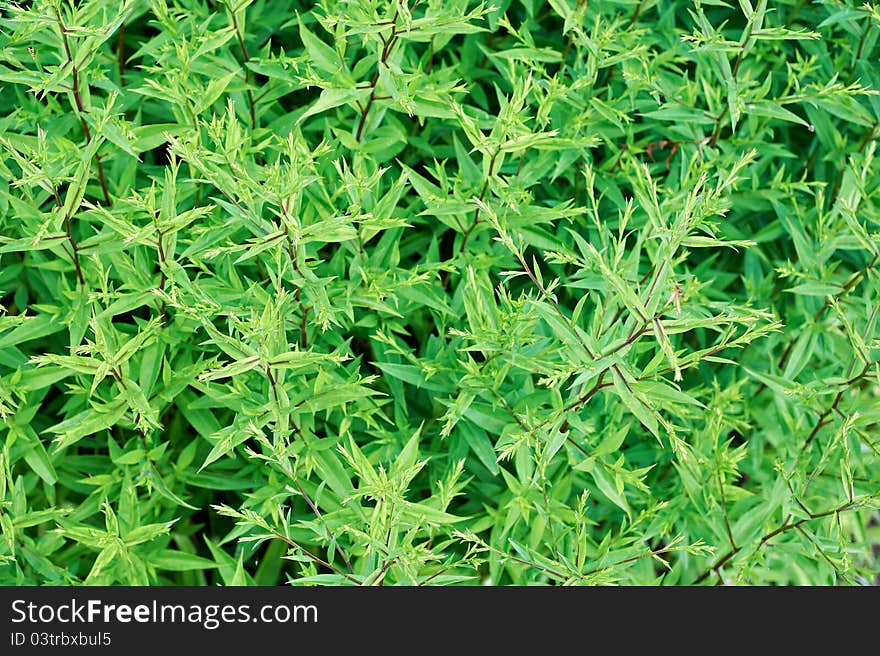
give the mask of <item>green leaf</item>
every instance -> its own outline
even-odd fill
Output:
[[[197,555],[170,549],[163,549],[150,555],[149,560],[150,564],[159,569],[171,571],[186,571],[212,569],[219,566],[213,561]]]
[[[299,21],[299,33],[304,45],[309,58],[314,65],[321,70],[332,75],[344,68],[344,64],[335,50],[327,45],[306,28],[300,16]]]
[[[468,421],[457,423],[458,430],[460,430],[470,448],[480,461],[493,475],[497,475],[499,471],[499,467],[496,458],[496,454],[492,444],[486,432],[477,426]]]

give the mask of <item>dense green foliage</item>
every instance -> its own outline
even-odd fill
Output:
[[[880,127],[880,8],[851,1],[582,0],[329,0],[316,4],[271,0],[37,0],[0,9],[0,582],[8,584],[694,584],[865,584],[876,577],[880,486],[880,278],[880,167],[874,162]]]

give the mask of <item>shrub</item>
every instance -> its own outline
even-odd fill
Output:
[[[715,584],[865,584],[876,576],[880,482],[878,319],[880,72],[875,68],[880,10],[846,0],[715,1],[329,0],[316,4],[262,0],[36,1],[3,9],[0,72],[0,437],[0,580],[9,584]]]

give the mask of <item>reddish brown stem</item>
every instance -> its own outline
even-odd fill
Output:
[[[77,277],[81,285],[85,286],[85,282],[81,267],[79,256],[79,247],[73,236],[71,222],[69,213],[65,213],[64,220],[65,233],[70,247],[71,255],[75,268]],[[58,210],[63,212],[63,203],[56,187],[52,187],[52,191]]]
[[[367,116],[376,99],[376,93],[379,76],[379,67],[385,65],[393,47],[398,38],[396,21],[399,15],[399,10],[396,10],[390,22],[392,26],[392,30],[390,36],[386,39],[383,38],[383,47],[377,67],[369,86],[370,90],[370,95],[361,112],[356,132],[356,140],[360,141],[362,137],[366,121]]]
[[[227,2],[223,3],[230,15],[232,24],[242,55],[246,89],[246,95],[248,100],[250,120],[252,129],[256,129],[256,117],[255,102],[251,88],[251,76],[249,67],[250,57],[244,40],[244,36],[240,28],[240,25],[234,12]]]
[[[91,141],[92,137],[91,132],[85,117],[88,112],[85,108],[82,99],[79,77],[79,71],[73,58],[67,34],[67,29],[59,10],[56,8],[55,12],[61,34],[67,62],[72,68],[72,91],[77,115],[87,141]],[[104,171],[100,155],[96,153],[95,160],[97,167],[99,181],[105,202],[108,206],[112,204],[109,194]]]
[[[482,203],[486,196],[491,178],[494,173],[495,163],[499,153],[497,150],[490,158],[488,174],[483,184],[479,197],[479,202]],[[464,233],[459,251],[461,254],[465,250],[470,235],[479,223],[480,213],[479,203],[473,215],[472,223]]]
[[[853,508],[857,504],[853,501],[848,501],[847,503],[830,510],[818,513],[811,513],[809,517],[803,518],[793,522],[788,522],[781,525],[763,536],[758,543],[757,548],[761,548],[766,543],[773,538],[782,533],[789,530],[798,528],[809,521],[819,519],[844,512]],[[711,572],[716,572],[741,551],[743,547],[738,547],[732,549],[720,558],[693,582],[694,585],[701,583],[713,573]]]
[[[118,73],[120,81],[120,86],[124,87],[126,83],[125,81],[124,52],[125,30],[125,23],[123,22],[120,26],[118,34],[117,47],[117,59]]]

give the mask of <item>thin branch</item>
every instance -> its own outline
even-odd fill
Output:
[[[837,296],[838,299],[853,289],[874,266],[877,263],[879,255],[875,254],[866,266],[862,269],[854,273],[841,288]],[[789,342],[784,351],[777,364],[777,369],[781,370],[786,363],[796,343],[796,338]],[[814,324],[819,322],[831,306],[831,295],[826,297],[824,302],[820,309],[814,314],[812,321]],[[764,383],[761,383],[755,393],[756,395],[763,391],[768,386]]]
[[[337,568],[325,560],[314,554],[292,539],[279,532],[274,530],[269,530],[272,536],[284,542],[295,549],[301,552],[314,562],[328,569],[334,573],[357,585],[362,585],[363,582],[341,570]]]
[[[80,284],[85,286],[85,280],[82,272],[79,255],[79,247],[72,233],[72,229],[70,212],[64,213],[64,222],[65,234],[69,244],[71,257],[75,266],[76,274]],[[60,194],[57,188],[53,186],[52,191],[56,206],[59,211],[63,211],[63,203],[61,199]]]
[[[648,0],[641,0],[631,15],[625,28],[624,31],[630,30],[638,19],[643,11]],[[607,87],[610,83],[616,64],[613,64],[606,68],[602,80],[597,86],[598,88]]]
[[[74,61],[67,35],[67,28],[59,10],[56,6],[55,12],[67,61],[64,66],[70,64],[72,71],[72,92],[74,99],[76,113],[87,141],[91,141],[92,137],[91,132],[85,117],[88,113],[83,104],[79,79],[79,70]],[[111,203],[103,167],[100,155],[96,153],[95,158],[99,180],[105,202],[109,207]]]
[[[807,522],[838,514],[852,509],[865,501],[877,498],[880,494],[864,496],[860,501],[849,501],[833,509],[818,513],[813,513],[808,517],[793,521],[788,521],[761,537],[755,548],[755,552],[774,537],[789,530],[798,528]],[[744,549],[741,547],[731,549],[693,581],[694,585],[701,583],[711,575],[713,571],[717,571]]]
[[[377,68],[371,80],[369,87],[371,91],[368,99],[361,112],[356,132],[356,141],[361,140],[367,116],[375,101],[380,67],[385,64],[398,37],[396,21],[399,15],[399,9],[395,11],[391,21],[392,29],[390,36],[386,39],[382,36],[383,46]]]
[[[576,329],[572,321],[562,310],[557,302],[552,296],[530,268],[526,262],[523,254],[517,251],[516,255],[525,272],[534,285],[539,289],[545,299],[550,303],[554,310],[560,317],[573,335],[590,358],[594,360],[598,358],[587,345]]]
[[[305,306],[302,300],[302,289],[298,284],[295,291],[295,299],[299,306],[301,316],[300,321],[300,344],[303,349],[308,348],[308,340],[307,331],[309,307]],[[284,232],[286,239],[286,249],[293,268],[294,272],[301,275],[297,252],[292,239],[288,231],[285,226]],[[278,203],[283,218],[289,223],[290,219],[284,201],[279,198]]]
[[[125,63],[124,56],[125,34],[125,24],[123,21],[120,25],[117,42],[117,65],[120,82],[120,86],[126,86],[125,77]]]
[[[485,199],[491,179],[495,172],[494,170],[497,157],[500,153],[500,149],[495,151],[490,158],[487,177],[484,182],[479,197],[479,201],[475,210],[471,225],[468,228],[464,233],[459,251],[461,254],[465,250],[470,235],[477,226],[479,222],[480,212],[480,205]]]
[[[801,448],[800,453],[805,452],[817,435],[821,428],[831,423],[828,417],[837,410],[845,392],[854,384],[858,382],[865,377],[871,370],[870,366],[866,365],[861,373],[846,382],[845,387],[837,392],[830,406],[820,414],[811,432]]]
[[[252,86],[251,73],[248,66],[250,59],[241,28],[234,10],[230,6],[228,2],[224,0],[223,4],[229,13],[231,18],[231,22],[242,54],[247,99],[248,99],[251,128],[255,130],[257,126],[256,117],[255,102],[251,87]]]
[[[324,521],[323,516],[319,509],[316,505],[306,493],[302,487],[298,480],[294,479],[294,484],[299,492],[318,519],[322,522]],[[343,550],[339,549],[335,544],[335,538],[325,524],[324,525],[330,536],[334,540],[333,551],[334,555],[338,553],[344,561],[349,573],[353,574],[353,570],[347,556]]]
[[[749,20],[744,33],[740,49],[731,71],[731,76],[734,83],[736,83],[737,75],[752,37],[752,33],[754,26],[753,20]],[[717,118],[715,128],[709,142],[710,147],[715,147],[721,131],[724,118],[728,115],[730,104],[729,101],[721,113]]]
[[[727,508],[726,493],[725,495],[723,481],[720,470],[716,462],[716,474],[721,500],[720,498],[723,519],[728,538],[732,549],[738,548],[734,539],[729,519]]]

